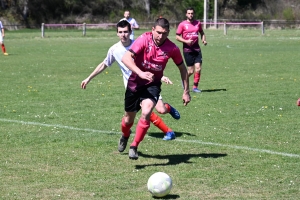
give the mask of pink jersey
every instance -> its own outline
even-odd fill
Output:
[[[143,71],[148,71],[154,74],[154,81],[152,82],[142,79],[133,72],[129,78],[127,87],[132,91],[136,91],[143,88],[143,86],[150,84],[153,85],[161,85],[161,79],[163,75],[163,72],[169,59],[172,58],[175,64],[179,65],[183,63],[183,60],[179,48],[172,42],[167,38],[163,44],[159,46],[156,45],[152,38],[153,36],[151,32],[146,32],[136,39],[129,50],[130,51],[135,54],[135,62],[136,66],[140,68]]]
[[[201,22],[197,20],[195,20],[191,23],[186,20],[182,22],[181,22],[178,27],[176,33],[178,35],[182,35],[182,38],[186,40],[190,39],[193,40],[193,44],[190,46],[184,43],[183,44],[183,51],[186,52],[199,51],[201,50],[199,45],[198,38],[198,34],[203,31],[202,29]]]

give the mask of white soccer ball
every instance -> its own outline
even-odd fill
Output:
[[[172,181],[171,177],[167,174],[163,172],[157,172],[150,176],[147,183],[148,190],[153,196],[157,197],[161,197],[165,196],[170,193],[172,186]]]

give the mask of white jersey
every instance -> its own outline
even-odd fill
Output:
[[[122,58],[126,51],[130,48],[134,41],[135,40],[132,40],[130,45],[126,47],[125,48],[121,42],[121,41],[115,44],[109,48],[106,58],[104,60],[105,66],[106,64],[109,68],[116,60],[122,72],[123,80],[125,88],[125,89],[127,88],[128,80],[132,72],[132,71],[125,66],[122,61]],[[159,99],[162,100],[162,96],[160,94]]]
[[[131,41],[131,43],[128,47],[124,47],[122,43],[120,41],[109,48],[106,58],[104,59],[104,63],[108,66],[110,67],[116,60],[122,72],[123,78],[123,80],[125,88],[127,87],[128,80],[132,72],[132,71],[127,68],[122,62],[122,58],[126,51],[130,48],[133,41]]]
[[[4,42],[3,41],[2,32],[3,27],[4,28],[1,21],[0,22],[0,43]]]

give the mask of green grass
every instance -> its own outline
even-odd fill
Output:
[[[300,192],[300,155],[299,144],[300,138],[299,111],[295,101],[300,97],[299,82],[300,30],[266,30],[266,35],[261,35],[260,30],[231,30],[226,37],[221,30],[206,30],[208,46],[203,47],[203,70],[200,87],[204,91],[200,94],[191,93],[192,101],[187,107],[183,107],[181,98],[182,94],[179,72],[174,64],[170,61],[165,73],[175,85],[163,85],[162,92],[165,101],[170,103],[180,111],[182,118],[178,121],[174,120],[168,115],[162,116],[164,120],[176,133],[177,138],[173,141],[162,141],[163,134],[155,127],[151,126],[147,135],[139,148],[139,159],[135,161],[128,159],[128,149],[123,153],[117,153],[117,143],[120,136],[120,123],[123,113],[124,88],[120,70],[116,64],[91,81],[86,90],[80,89],[80,84],[106,56],[108,48],[118,40],[115,31],[88,31],[84,38],[80,30],[52,31],[46,29],[46,37],[42,39],[40,30],[6,31],[5,43],[9,56],[0,56],[0,95],[0,176],[1,180],[0,199],[146,199],[153,199],[146,187],[147,180],[154,172],[164,171],[172,177],[174,185],[170,194],[163,199],[298,199]],[[175,40],[174,29],[169,37],[180,46]],[[140,30],[135,34],[139,34],[146,30]]]

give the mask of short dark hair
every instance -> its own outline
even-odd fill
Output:
[[[169,25],[170,27],[169,22],[167,19],[163,18],[158,18],[155,22],[154,27],[159,26],[160,26],[165,29],[169,29]]]
[[[130,24],[127,20],[123,19],[125,20],[121,20],[118,22],[116,28],[117,26],[117,33],[118,31],[118,27],[123,28],[125,28],[127,26],[128,27],[128,31],[131,32],[131,25]]]
[[[189,7],[186,9],[186,13],[188,10],[193,10],[195,12],[194,8],[193,7]]]

